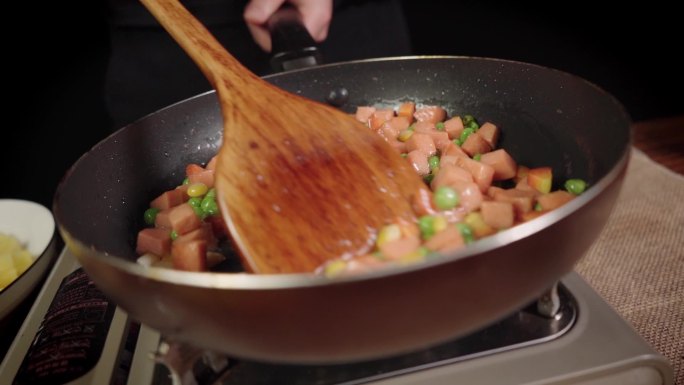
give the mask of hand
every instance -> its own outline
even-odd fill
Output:
[[[328,30],[332,16],[332,0],[250,0],[245,9],[243,16],[252,35],[255,41],[264,51],[271,52],[271,41],[269,32],[266,26],[267,20],[286,2],[292,5],[300,14],[304,25],[316,42],[322,42],[327,36]]]

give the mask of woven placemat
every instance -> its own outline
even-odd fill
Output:
[[[684,385],[684,177],[661,166],[650,159],[641,151],[634,149],[625,181],[617,204],[606,226],[595,243],[575,268],[600,295],[618,311],[652,347],[665,356],[674,367],[676,384]]]

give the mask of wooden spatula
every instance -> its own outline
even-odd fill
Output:
[[[363,254],[371,248],[378,228],[399,219],[413,220],[412,200],[425,186],[421,179],[384,139],[348,115],[333,108],[283,91],[262,80],[244,67],[222,47],[204,27],[176,0],[140,0],[196,63],[217,91],[224,121],[223,143],[219,152],[215,180],[221,210],[247,269],[257,273],[311,272],[327,260],[343,256]]]

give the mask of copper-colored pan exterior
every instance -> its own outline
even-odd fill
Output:
[[[524,305],[565,274],[590,246],[605,224],[619,191],[629,158],[630,140],[629,116],[611,96],[583,80],[561,72],[527,64],[488,59],[448,57],[387,59],[337,64],[276,75],[267,79],[278,86],[323,101],[331,92],[346,88],[349,99],[335,101],[350,112],[357,105],[408,100],[446,106],[451,114],[471,113],[482,121],[496,122],[503,130],[501,145],[523,164],[533,166],[552,165],[556,183],[574,176],[588,180],[591,187],[586,193],[556,211],[476,243],[453,254],[435,258],[423,264],[333,280],[307,275],[251,275],[239,273],[191,273],[135,265],[135,233],[142,227],[142,213],[152,198],[181,181],[185,163],[206,161],[220,146],[221,118],[213,93],[201,95],[157,112],[113,134],[82,157],[69,172],[56,193],[54,212],[66,243],[101,289],[134,317],[169,336],[232,355],[275,362],[324,363],[366,359],[422,348],[479,329]]]

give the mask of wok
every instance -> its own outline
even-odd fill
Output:
[[[66,174],[55,196],[54,211],[63,239],[93,280],[113,300],[133,316],[167,336],[240,357],[274,362],[319,363],[345,362],[395,354],[421,348],[480,329],[526,304],[570,271],[602,229],[616,199],[628,161],[630,142],[629,117],[619,103],[606,92],[573,75],[534,65],[493,59],[458,57],[407,57],[332,64],[268,76],[266,80],[289,91],[320,101],[330,100],[349,113],[358,105],[394,104],[402,100],[445,106],[450,114],[472,114],[481,121],[491,121],[503,128],[500,143],[519,163],[532,167],[551,165],[557,184],[569,178],[584,178],[591,186],[583,195],[549,214],[477,242],[461,250],[412,266],[398,267],[357,276],[332,279],[305,274],[253,275],[242,273],[196,273],[144,267],[135,263],[135,237],[142,225],[142,213],[156,195],[180,183],[186,163],[207,162],[221,144],[222,120],[214,92],[209,92],[160,110],[114,133],[82,156]]]

